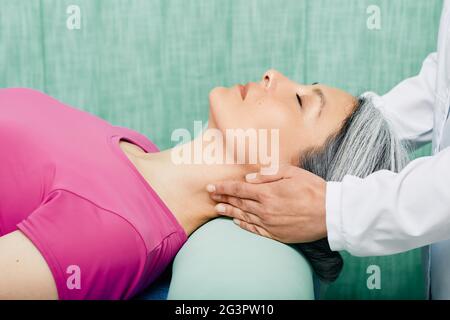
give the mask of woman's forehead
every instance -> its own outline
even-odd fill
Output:
[[[327,100],[328,107],[332,108],[336,108],[335,112],[342,112],[346,115],[350,115],[354,110],[357,104],[357,100],[354,96],[347,92],[343,90],[325,85],[320,84],[315,86],[320,87],[320,88],[324,95]]]

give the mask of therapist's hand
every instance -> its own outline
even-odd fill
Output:
[[[217,213],[224,216],[232,217],[235,223],[245,230],[285,243],[298,243],[311,242],[326,237],[325,199],[326,193],[326,182],[321,178],[305,170],[292,166],[287,166],[279,169],[277,175],[250,174],[245,177],[247,182],[233,181],[224,181],[208,185],[207,189],[212,199],[219,202],[216,206]]]

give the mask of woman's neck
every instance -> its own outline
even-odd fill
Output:
[[[187,235],[189,235],[206,222],[218,216],[214,210],[215,202],[211,200],[206,190],[206,185],[215,181],[228,180],[243,180],[246,173],[256,169],[250,166],[233,164],[193,164],[193,160],[188,164],[176,164],[173,158],[173,152],[180,146],[157,153],[134,153],[132,157],[132,161],[143,176],[160,197],[175,216],[180,224],[184,229]],[[193,148],[194,140],[183,146],[183,148]],[[196,139],[203,139],[201,136]]]

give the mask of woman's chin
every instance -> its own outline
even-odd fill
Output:
[[[216,87],[212,89],[209,94],[209,98],[210,106],[216,106],[220,105],[220,101],[223,101],[226,96],[226,94],[229,89],[225,87]]]

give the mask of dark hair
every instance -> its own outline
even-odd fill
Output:
[[[370,97],[359,96],[357,100],[353,112],[344,122],[341,128],[337,133],[330,136],[321,148],[313,148],[304,153],[299,161],[299,167],[309,171],[321,177],[327,181],[342,181],[347,174],[363,178],[378,170],[386,169],[397,172],[406,165],[408,161],[407,150],[390,128],[389,124],[379,110],[375,108]],[[308,260],[317,276],[324,282],[332,282],[337,279],[343,267],[343,260],[339,252],[331,251],[327,237],[314,242],[294,245],[301,251]]]

